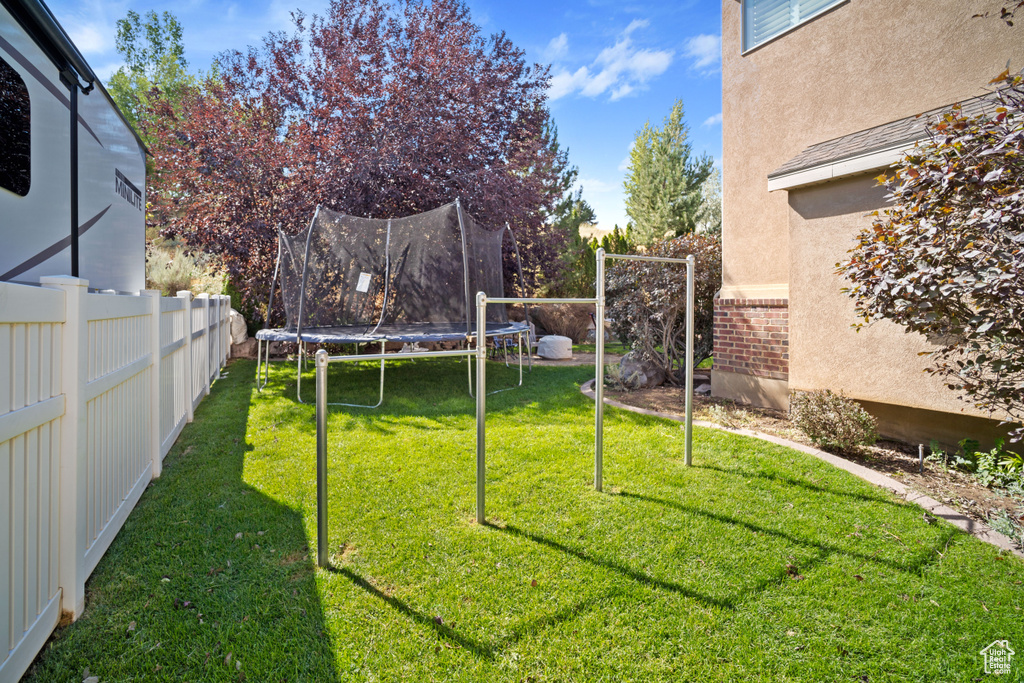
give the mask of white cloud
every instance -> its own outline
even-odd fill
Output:
[[[722,113],[720,112],[710,117],[709,117],[703,121],[702,126],[708,126],[708,127],[722,124]]]
[[[117,70],[123,66],[123,61],[118,60],[102,63],[98,66],[92,68],[101,81],[105,83],[109,81],[111,77]]]
[[[630,165],[631,161],[631,155],[636,143],[635,139],[630,142],[630,143],[627,155],[621,160],[617,167],[618,171],[625,173],[628,169]]]
[[[684,53],[688,57],[694,60],[690,68],[710,73],[716,70],[721,58],[721,36],[717,35],[702,34],[691,38],[687,42]]]
[[[587,193],[602,194],[613,192],[621,191],[622,188],[621,183],[613,183],[594,178],[580,178],[577,183],[577,187],[583,187]]]
[[[636,30],[642,28],[646,28],[650,24],[649,20],[635,19],[628,26],[623,33],[624,36],[628,36]]]
[[[669,51],[638,49],[633,44],[632,33],[648,25],[647,20],[633,20],[614,45],[603,49],[591,65],[583,66],[572,72],[562,69],[552,76],[548,94],[552,101],[577,91],[586,97],[597,97],[608,91],[611,100],[619,99],[644,88],[649,80],[665,72],[673,61],[673,52]]]
[[[551,40],[543,52],[544,59],[549,62],[564,57],[568,52],[568,38],[566,33],[562,32],[559,36]]]
[[[113,46],[111,38],[113,34],[109,27],[93,23],[84,23],[74,25],[67,30],[72,41],[84,55],[91,55],[102,54]]]

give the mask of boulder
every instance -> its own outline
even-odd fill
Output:
[[[650,388],[659,386],[665,382],[666,374],[660,367],[649,361],[637,359],[634,352],[630,352],[624,356],[620,362],[620,375],[624,381],[639,388]]]
[[[231,358],[246,358],[255,359],[257,356],[257,340],[254,338],[248,338],[241,343],[233,343],[231,347]]]
[[[539,339],[537,353],[541,358],[550,359],[572,359],[572,340],[567,337],[555,335],[548,335]]]
[[[229,327],[231,339],[233,345],[239,345],[243,343],[248,339],[246,322],[244,318],[239,312],[232,308],[229,312]]]

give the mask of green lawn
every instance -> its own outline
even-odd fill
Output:
[[[523,388],[488,397],[488,526],[474,523],[474,416],[463,364],[437,360],[394,363],[388,370],[386,403],[380,410],[334,409],[330,415],[330,540],[333,568],[315,568],[315,434],[313,405],[296,403],[289,366],[276,366],[268,392],[252,391],[253,362],[234,362],[204,402],[87,586],[87,609],[80,621],[58,633],[26,680],[81,682],[84,668],[105,683],[113,681],[971,681],[984,674],[980,650],[996,639],[1008,639],[1019,653],[1024,645],[1024,563],[941,523],[925,524],[921,510],[803,453],[714,430],[695,431],[693,468],[683,467],[683,434],[678,424],[610,409],[605,412],[605,494],[592,488],[593,405],[577,388],[593,374],[590,367],[536,367]],[[376,371],[332,366],[332,397],[369,400],[376,392]],[[514,372],[492,362],[488,375],[497,383],[511,382]],[[1007,681],[1024,679],[1020,654]]]

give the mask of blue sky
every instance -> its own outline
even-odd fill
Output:
[[[646,120],[659,126],[677,98],[683,100],[694,152],[709,154],[720,167],[721,146],[720,3],[716,0],[467,0],[474,20],[486,34],[503,31],[535,62],[551,65],[552,80],[548,102],[559,131],[560,142],[570,150],[570,161],[578,167],[585,199],[595,208],[600,226],[626,225],[623,184],[631,142]],[[174,12],[183,26],[186,55],[191,68],[206,70],[217,53],[257,43],[266,32],[289,27],[289,12],[299,6],[309,15],[323,10],[327,0],[176,0],[48,0],[47,4],[101,78],[105,79],[120,66],[114,43],[116,21],[132,9],[142,14],[150,10]]]

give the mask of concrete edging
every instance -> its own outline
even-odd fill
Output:
[[[1015,548],[1011,539],[985,525],[923,494],[888,476],[830,453],[802,444],[752,430],[728,428],[718,424],[694,419],[693,425],[755,438],[806,453],[857,476],[872,484],[887,489],[922,508],[928,513],[944,520],[985,542],[1024,558],[1024,552]],[[604,404],[634,413],[682,422],[686,420],[683,416],[634,407],[605,397]],[[594,401],[593,379],[581,385],[581,393]]]

